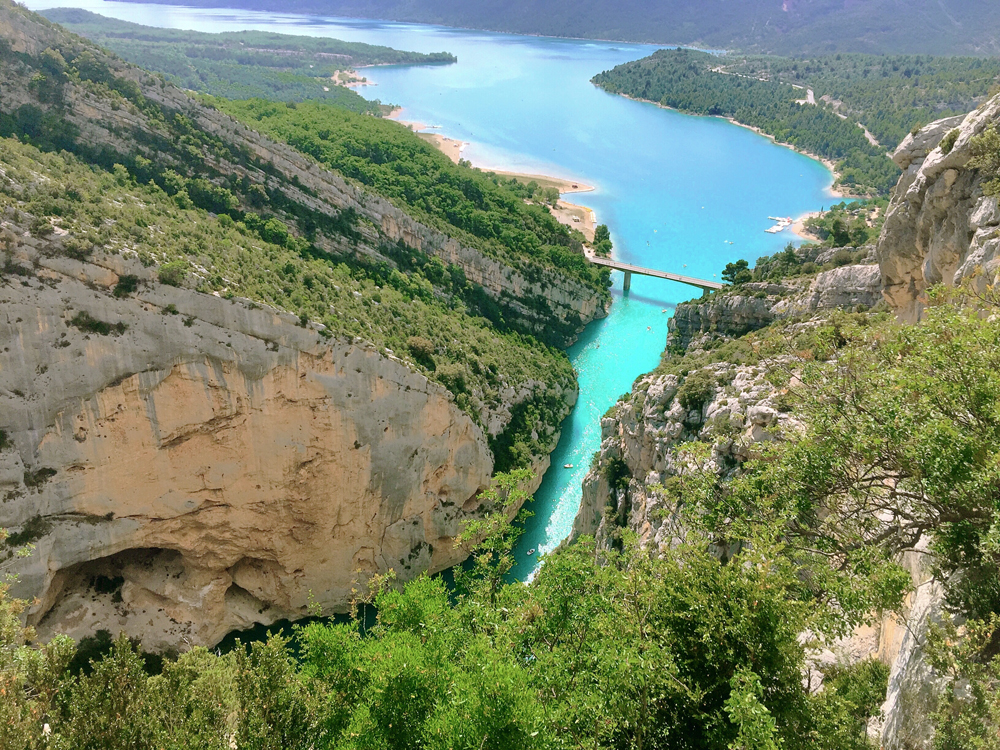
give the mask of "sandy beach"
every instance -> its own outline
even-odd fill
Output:
[[[791,225],[790,230],[796,236],[805,241],[815,242],[819,242],[820,239],[806,230],[805,223],[810,219],[820,216],[821,212],[811,212],[801,216]]]
[[[530,173],[523,173],[493,168],[475,163],[474,166],[485,172],[489,172],[527,184],[533,181],[543,188],[550,187],[556,188],[562,194],[594,191],[594,187],[576,180]],[[593,241],[596,224],[596,217],[592,209],[560,199],[554,207],[550,209],[553,216],[561,223],[582,232],[588,243]],[[460,161],[464,149],[468,143],[431,132],[424,132],[433,128],[424,123],[399,119],[403,109],[397,109],[388,115],[388,119],[392,119],[414,131],[417,135],[433,145],[448,156],[456,164]]]
[[[339,70],[329,79],[336,85],[348,88],[354,88],[366,86],[373,86],[378,84],[369,81],[365,78],[358,76],[355,70]]]
[[[413,131],[420,137],[433,145],[448,156],[456,165],[462,157],[462,151],[468,143],[455,139],[449,138],[439,134],[424,132],[432,127],[420,122],[397,119],[403,110],[397,109],[388,115],[388,119],[392,119],[407,127]]]

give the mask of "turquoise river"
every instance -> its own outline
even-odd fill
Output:
[[[721,119],[693,117],[608,94],[588,82],[594,74],[653,52],[652,46],[497,34],[433,26],[219,9],[200,9],[91,0],[27,0],[32,10],[71,5],[137,23],[210,32],[249,29],[338,38],[424,52],[447,51],[458,56],[457,65],[416,67],[390,66],[365,69],[362,74],[377,85],[360,89],[364,96],[403,106],[403,119],[440,127],[432,131],[470,143],[462,154],[477,166],[567,177],[597,187],[593,192],[566,196],[570,200],[590,207],[611,229],[617,259],[712,280],[728,261],[774,253],[793,237],[766,234],[770,216],[797,216],[830,203],[831,174],[821,164]],[[549,470],[531,508],[535,513],[518,547],[519,577],[528,577],[537,557],[526,558],[527,550],[549,551],[568,535],[580,500],[582,480],[600,443],[600,419],[637,377],[655,368],[664,347],[669,316],[677,303],[700,294],[696,289],[663,280],[635,276],[628,296],[621,293],[622,274],[615,272],[611,315],[590,325],[568,353],[579,376],[580,400],[567,420]]]

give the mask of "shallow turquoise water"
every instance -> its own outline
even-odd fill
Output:
[[[831,175],[822,165],[721,119],[691,117],[604,93],[588,82],[595,73],[651,53],[650,46],[505,35],[419,25],[84,0],[27,0],[32,10],[70,4],[122,19],[158,26],[213,31],[255,28],[360,41],[426,52],[448,50],[460,58],[456,65],[425,67],[386,66],[363,71],[377,86],[360,89],[365,96],[404,106],[403,118],[441,127],[439,133],[472,143],[463,154],[478,165],[571,177],[598,189],[568,198],[591,207],[612,230],[616,258],[647,266],[713,280],[725,263],[742,257],[751,261],[780,249],[792,237],[766,234],[770,216],[796,216],[830,203]],[[580,500],[581,482],[600,443],[600,418],[637,377],[655,368],[665,344],[668,317],[676,303],[700,294],[698,290],[662,280],[635,277],[628,298],[621,294],[621,274],[616,274],[611,315],[589,326],[569,354],[579,376],[580,400],[564,426],[562,437],[532,508],[535,513],[519,546],[520,577],[527,577],[536,558],[525,558],[526,550],[549,551],[568,535]]]

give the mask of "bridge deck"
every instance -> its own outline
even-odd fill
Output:
[[[624,263],[610,259],[590,256],[589,260],[594,264],[625,272],[665,279],[694,286],[706,290],[719,290],[724,289],[726,285],[718,282],[680,275],[642,267]]]

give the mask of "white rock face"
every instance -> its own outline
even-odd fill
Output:
[[[995,98],[963,118],[950,118],[930,125],[902,143],[893,158],[905,170],[894,192],[877,250],[886,299],[902,320],[913,322],[919,319],[927,303],[926,290],[936,284],[953,286],[973,277],[981,291],[995,282],[1000,265],[1000,219],[996,198],[983,196],[981,174],[969,166],[972,139],[997,121],[1000,111],[1000,99]],[[956,128],[960,134],[947,155],[939,145],[942,138]]]
[[[81,638],[103,628],[141,638],[147,650],[215,643],[229,630],[305,614],[310,595],[327,611],[344,611],[356,583],[392,567],[402,579],[456,565],[466,554],[453,544],[462,520],[480,511],[478,494],[489,482],[494,463],[481,428],[456,406],[449,391],[361,341],[324,339],[288,314],[159,284],[141,289],[134,298],[114,299],[105,290],[116,282],[118,257],[104,258],[106,266],[38,256],[36,275],[0,285],[0,402],[8,445],[0,454],[0,526],[31,536],[36,548],[27,560],[6,557],[0,569],[21,576],[14,594],[36,600],[28,616],[44,638],[60,632]],[[87,334],[68,322],[79,312],[128,329],[118,335]]]

